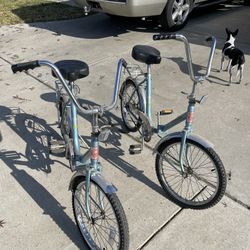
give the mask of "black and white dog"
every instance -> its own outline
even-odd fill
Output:
[[[237,72],[236,79],[240,73],[239,84],[243,78],[243,73],[245,60],[244,53],[239,49],[235,47],[234,42],[239,30],[237,28],[237,30],[233,32],[226,28],[227,38],[227,39],[222,50],[221,66],[220,70],[222,70],[224,65],[224,62],[225,58],[229,60],[228,65],[226,70],[228,70],[229,74],[229,81],[231,84],[232,80],[232,71],[236,66],[237,68]]]

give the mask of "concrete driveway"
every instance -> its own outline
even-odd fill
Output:
[[[186,109],[187,101],[181,91],[190,91],[192,86],[187,71],[183,44],[176,41],[168,41],[156,42],[152,41],[152,34],[159,32],[159,28],[149,21],[129,24],[115,23],[104,14],[97,14],[81,19],[44,23],[26,24],[0,27],[0,80],[2,91],[0,99],[0,126],[3,136],[0,153],[1,164],[0,171],[0,219],[6,223],[0,229],[0,249],[86,249],[77,230],[72,214],[71,195],[67,188],[72,174],[64,157],[49,155],[47,144],[51,138],[60,138],[59,131],[56,125],[56,110],[54,106],[55,98],[53,80],[47,68],[13,75],[9,66],[14,63],[39,59],[45,59],[53,62],[63,59],[77,59],[86,61],[90,67],[90,77],[79,81],[81,101],[91,100],[92,103],[109,103],[111,99],[117,60],[122,57],[135,64],[130,55],[132,47],[137,44],[149,44],[159,49],[163,55],[169,58],[153,68],[153,113],[167,107],[172,107],[175,113],[165,120],[174,118]],[[128,146],[133,143],[138,134],[126,135],[116,129],[109,145],[102,145],[102,162],[104,166],[104,175],[117,186],[119,197],[124,207],[130,227],[130,249],[249,249],[250,241],[249,231],[250,225],[249,217],[250,197],[249,193],[250,177],[249,162],[250,132],[249,128],[250,118],[249,112],[250,102],[250,71],[248,66],[250,59],[250,8],[235,5],[221,8],[206,14],[196,13],[185,28],[181,31],[190,40],[195,72],[202,72],[206,66],[209,50],[208,45],[204,42],[206,35],[214,35],[219,40],[210,79],[199,87],[198,96],[210,95],[205,105],[198,106],[194,124],[194,132],[214,143],[216,151],[220,156],[231,179],[228,183],[226,195],[218,205],[205,211],[183,210],[166,198],[156,178],[154,167],[154,157],[151,149],[159,139],[155,136],[141,155],[132,156],[128,154]],[[241,29],[235,45],[246,53],[246,63],[243,83],[228,85],[228,72],[218,72],[220,64],[221,50],[226,36],[225,27]],[[79,123],[83,137],[88,137],[90,129],[87,117],[82,117]],[[110,114],[119,127],[121,123],[119,108]],[[183,128],[179,125],[176,130]]]

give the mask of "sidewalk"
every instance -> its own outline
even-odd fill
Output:
[[[249,211],[238,204],[227,198],[224,198],[220,204],[213,208],[203,211],[182,210],[178,216],[168,223],[162,230],[158,232],[154,238],[149,241],[149,243],[142,249],[149,250],[153,249],[162,250],[170,249],[183,250],[200,249],[209,250],[214,249],[218,250],[233,249],[237,250],[240,249],[249,249],[250,242],[250,238],[248,233],[250,229],[250,224],[248,221]]]
[[[191,83],[187,74],[184,56],[183,44],[175,41],[154,43],[151,35],[159,31],[150,27],[146,29],[118,25],[112,22],[106,15],[98,14],[85,18],[66,21],[0,27],[0,81],[3,94],[0,98],[0,127],[3,137],[0,153],[1,164],[0,173],[0,219],[5,221],[4,228],[0,227],[0,249],[85,249],[72,215],[71,194],[67,189],[72,174],[65,159],[59,156],[49,155],[47,145],[50,138],[60,138],[60,133],[55,123],[56,115],[53,79],[48,69],[40,68],[30,72],[13,75],[10,69],[10,64],[28,60],[45,59],[53,62],[63,59],[77,59],[86,61],[90,67],[90,77],[78,81],[81,91],[80,98],[84,100],[89,99],[98,104],[109,103],[112,94],[117,60],[123,56],[127,61],[134,62],[130,55],[132,47],[136,44],[148,44],[159,48],[163,55],[170,58],[160,65],[153,67],[153,113],[169,105],[174,107],[174,117],[186,110],[186,98],[179,92],[190,91]],[[250,39],[247,25],[240,31],[238,44],[246,53],[246,64],[243,83],[227,86],[228,72],[217,73],[220,62],[220,50],[225,38],[224,29],[224,21],[247,19],[249,14],[249,7],[229,12],[221,12],[194,18],[182,32],[190,38],[195,69],[199,69],[206,64],[209,49],[204,42],[207,33],[217,34],[218,46],[214,60],[211,79],[215,81],[199,86],[199,96],[210,93],[206,105],[198,106],[194,124],[194,131],[213,142],[228,171],[232,171],[232,180],[228,182],[227,192],[244,206],[225,196],[217,206],[204,211],[182,210],[173,203],[167,200],[156,178],[154,167],[154,157],[150,148],[145,148],[141,155],[132,156],[128,154],[128,146],[134,143],[132,138],[117,131],[111,139],[111,145],[103,145],[101,150],[104,175],[118,187],[118,195],[125,209],[130,229],[130,249],[164,250],[171,249],[248,249],[250,242],[249,230],[250,226],[249,218],[250,212],[246,207],[250,205],[249,186],[250,175],[249,166],[250,156],[248,150],[250,146],[249,113],[250,70],[247,66],[250,59],[249,49]],[[89,122],[81,117],[79,124],[81,134],[86,137],[90,131]],[[119,107],[112,114],[112,119],[117,123],[121,123]],[[159,139],[155,136],[148,146],[152,148]],[[219,25],[209,25],[216,20]],[[242,35],[245,42],[240,43]],[[168,222],[176,212],[178,214]],[[156,236],[148,240],[155,232]]]

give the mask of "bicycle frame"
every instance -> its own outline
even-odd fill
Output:
[[[158,134],[158,136],[162,138],[163,137],[167,136],[169,134],[169,130],[177,125],[182,122],[185,121],[185,125],[183,131],[182,129],[181,147],[179,159],[182,172],[183,174],[185,171],[183,164],[183,158],[185,150],[186,140],[188,136],[192,133],[192,125],[195,109],[196,100],[195,99],[195,88],[197,83],[195,81],[192,93],[188,97],[189,101],[187,111],[168,123],[163,125],[159,125],[159,115],[158,118],[158,123],[157,127],[152,127],[153,132]],[[146,111],[145,113],[149,121],[151,125],[152,123],[151,108],[152,108],[151,103],[151,76],[150,65],[148,65],[148,72],[146,75],[146,103],[145,101]]]
[[[79,140],[80,136],[78,130],[77,107],[71,99],[68,99],[62,108],[62,113],[67,112],[67,117],[62,116],[62,120],[60,122],[60,128],[65,123],[67,123],[69,128],[72,135],[72,139],[64,137],[66,144],[69,148],[72,143],[73,148],[73,152],[72,159],[73,170],[80,171],[78,170],[84,169],[86,174],[86,179],[85,186],[86,190],[85,194],[86,208],[82,207],[80,200],[78,202],[85,214],[89,219],[91,218],[90,203],[90,180],[92,175],[96,173],[101,173],[101,165],[98,161],[99,151],[99,146],[98,133],[91,133],[91,139],[90,148],[82,155],[81,153]],[[60,90],[60,82],[56,81],[57,103],[61,95]],[[73,82],[69,82],[69,87],[73,95],[75,96],[75,85]],[[98,198],[101,202],[101,194],[99,193]]]
[[[158,134],[159,137],[166,137],[169,133],[169,129],[184,121],[185,121],[185,125],[182,131],[181,142],[181,146],[179,158],[182,174],[186,172],[183,163],[183,158],[186,148],[186,140],[188,136],[192,133],[192,124],[195,110],[195,106],[196,102],[201,103],[202,100],[198,101],[195,98],[195,92],[197,84],[201,82],[207,78],[210,73],[212,60],[214,53],[216,45],[216,39],[213,37],[207,39],[207,41],[212,40],[213,42],[210,53],[207,68],[207,73],[203,76],[194,76],[192,64],[191,52],[189,44],[187,40],[184,36],[177,34],[174,35],[170,34],[163,35],[159,34],[154,36],[154,40],[175,39],[184,41],[187,59],[188,69],[190,77],[193,82],[193,86],[191,94],[187,96],[189,100],[187,111],[168,123],[160,126],[159,115],[158,113],[158,122],[157,127],[152,127],[152,114],[151,110],[152,108],[151,101],[152,97],[151,88],[151,65],[147,65],[147,71],[144,75],[146,76],[142,81],[138,83],[136,79],[136,89],[141,88],[143,83],[146,82],[146,98],[142,96],[145,109],[144,112],[151,125],[153,132]],[[132,93],[131,98],[132,100],[133,95]]]
[[[42,66],[48,66],[52,71],[52,75],[57,78],[55,83],[56,87],[56,105],[58,113],[58,119],[64,141],[64,145],[61,141],[55,141],[58,143],[51,143],[51,145],[57,145],[59,149],[66,148],[66,156],[69,160],[73,171],[75,171],[69,183],[69,188],[73,194],[73,206],[74,214],[78,227],[89,246],[93,246],[91,242],[92,238],[86,240],[86,232],[82,232],[81,221],[78,220],[76,202],[81,208],[82,212],[90,223],[95,222],[95,217],[96,209],[93,209],[92,203],[95,208],[99,208],[100,212],[100,216],[105,215],[105,210],[103,198],[105,197],[109,202],[117,221],[117,226],[123,236],[120,236],[119,243],[126,249],[128,249],[128,230],[127,221],[123,210],[119,200],[114,194],[117,190],[111,183],[107,182],[101,174],[102,167],[99,161],[99,141],[105,141],[108,136],[107,125],[103,126],[99,128],[98,120],[105,112],[114,108],[117,102],[122,68],[126,68],[127,64],[125,60],[121,58],[118,63],[114,89],[112,101],[110,105],[95,106],[86,109],[80,105],[76,98],[77,92],[77,85],[72,81],[66,79],[78,79],[88,76],[88,65],[78,60],[70,60],[66,61],[65,67],[70,67],[73,61],[73,68],[68,71],[77,75],[79,62],[84,67],[80,69],[87,72],[70,78],[66,73],[65,80],[59,69],[59,64],[65,61],[59,61],[54,64],[48,61],[39,60],[26,62],[17,64],[11,66],[13,73],[20,72]],[[78,131],[78,123],[77,119],[78,113],[86,115],[92,115],[92,129],[90,146],[83,155],[81,153],[80,140],[84,141]],[[55,148],[50,147],[50,152],[58,152]],[[82,191],[86,192],[82,198]],[[90,187],[96,186],[95,190]],[[64,69],[62,66],[61,70],[63,73]],[[95,191],[95,196],[91,195]],[[84,227],[84,231],[89,230]]]
[[[63,123],[67,123],[72,135],[72,139],[68,138],[64,138],[68,147],[72,144],[73,148],[73,152],[72,159],[73,170],[76,170],[78,172],[84,171],[84,175],[86,180],[85,185],[86,190],[85,195],[86,207],[84,208],[81,206],[86,216],[91,220],[90,201],[90,187],[91,183],[90,181],[93,176],[98,179],[99,184],[109,193],[112,193],[117,191],[115,187],[107,184],[104,179],[101,178],[100,175],[102,168],[101,164],[99,161],[99,136],[101,132],[99,131],[98,120],[99,111],[97,112],[93,112],[92,130],[90,147],[88,149],[84,154],[81,154],[79,138],[81,138],[78,131],[78,120],[77,118],[79,106],[75,98],[76,93],[75,88],[75,82],[69,82],[68,85],[69,97],[66,103],[64,103],[64,107],[62,107],[63,113],[67,110],[67,114],[66,121],[64,116],[62,116],[62,120],[60,122],[60,126],[63,126]],[[122,65],[123,67],[126,63],[124,59],[120,59],[118,64],[117,73],[115,81],[115,85],[113,97],[111,105],[107,106],[99,107],[106,111],[112,109],[115,105],[117,101]],[[57,103],[61,95],[61,89],[60,84],[62,84],[62,81],[56,81],[56,89]],[[102,211],[103,210],[102,197],[102,193],[98,191],[98,198],[100,202]],[[71,180],[74,181],[74,175]],[[79,201],[77,202],[81,205]]]

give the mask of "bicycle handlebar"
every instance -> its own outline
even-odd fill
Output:
[[[194,73],[192,64],[192,60],[190,47],[189,43],[187,39],[184,35],[178,34],[171,34],[165,33],[167,34],[157,34],[153,35],[153,40],[165,40],[174,39],[183,41],[185,45],[186,56],[187,60],[189,73],[191,80],[195,82],[199,82],[205,80],[209,75],[211,70],[212,60],[214,55],[216,44],[216,38],[213,36],[207,38],[206,40],[207,42],[212,41],[212,44],[209,56],[206,73],[207,74],[203,75],[195,76]]]
[[[99,107],[96,107],[92,109],[86,109],[82,107],[81,106],[76,99],[62,75],[59,69],[52,63],[48,61],[43,60],[39,60],[27,62],[16,64],[11,66],[13,73],[25,71],[31,69],[42,66],[47,66],[51,68],[56,75],[57,77],[63,85],[63,86],[70,98],[76,106],[79,112],[88,115],[100,113],[102,114],[105,111],[112,110],[115,106],[117,101],[120,82],[121,73],[122,71],[122,67],[126,68],[127,64],[127,62],[122,58],[121,58],[118,63],[116,76],[115,80],[115,84],[113,96],[111,104],[107,106],[104,105]]]

